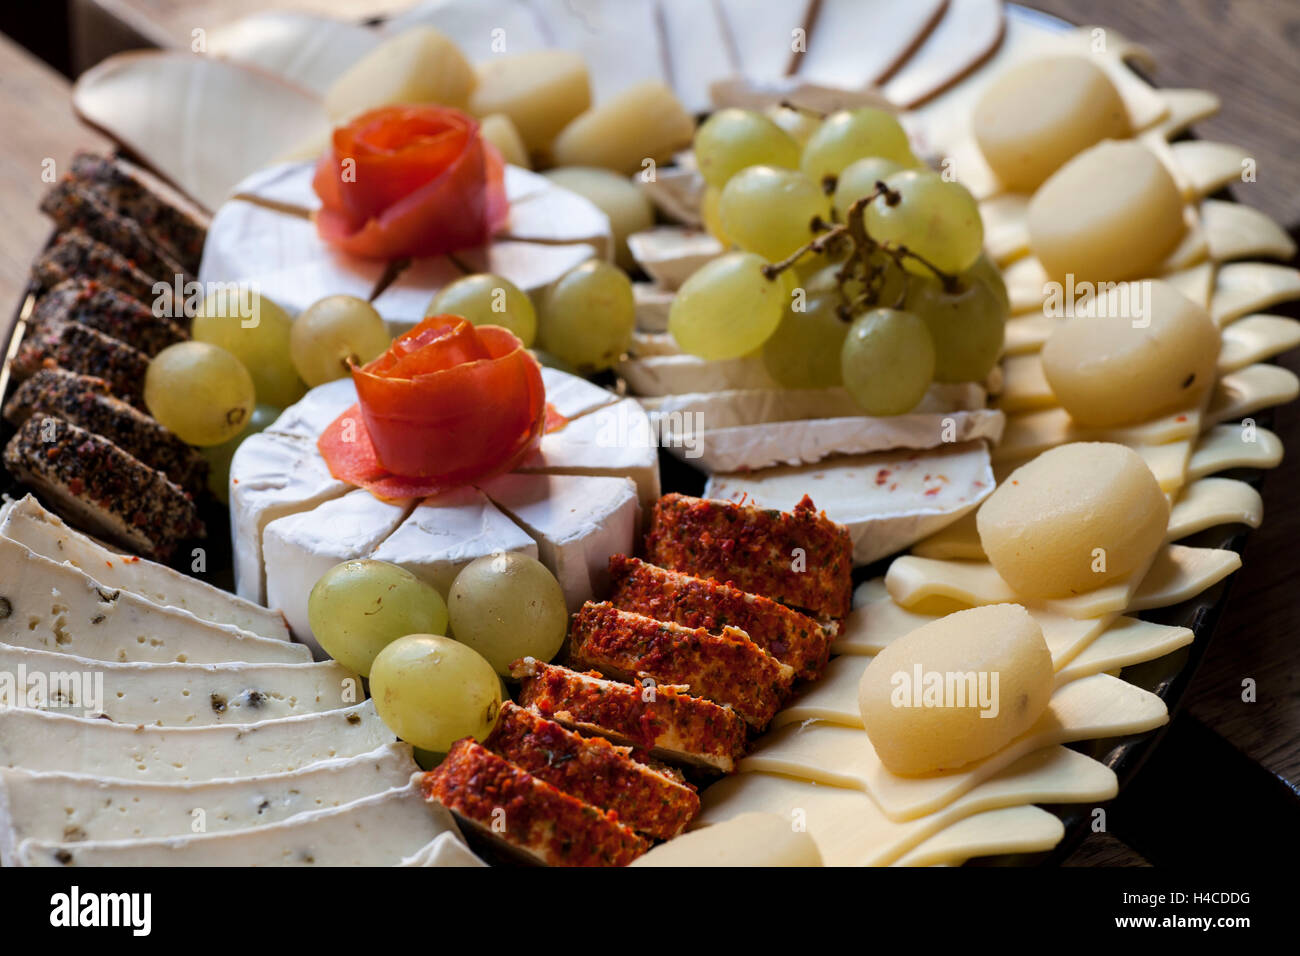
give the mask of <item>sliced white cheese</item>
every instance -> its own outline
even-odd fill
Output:
[[[518,471],[631,478],[636,484],[641,507],[648,510],[661,494],[658,455],[658,435],[642,406],[635,399],[623,399],[578,418],[543,436],[536,452],[519,467]]]
[[[792,826],[790,821],[774,814],[747,813],[711,826],[689,832],[655,847],[632,863],[634,867],[739,867],[822,866],[821,856],[814,840],[803,830]]]
[[[1244,482],[1231,479],[1208,477],[1192,482],[1184,487],[1181,494],[1174,502],[1171,512],[1167,540],[1176,541],[1211,527],[1235,523],[1257,528],[1263,520],[1263,501],[1259,491]]]
[[[1257,257],[1289,261],[1296,254],[1296,243],[1283,228],[1265,213],[1243,203],[1206,199],[1200,204],[1200,213],[1212,258],[1218,262]]]
[[[726,248],[707,231],[680,226],[657,226],[652,229],[631,234],[627,238],[628,247],[635,261],[664,289],[676,290],[701,267],[724,253]]]
[[[957,866],[974,857],[1050,851],[1065,835],[1064,824],[1059,817],[1036,806],[1027,804],[974,814],[942,830],[893,862],[891,866]]]
[[[547,401],[562,417],[574,419],[619,400],[617,395],[580,377],[543,365],[541,372]]]
[[[813,7],[815,11],[805,52],[797,57],[794,72],[800,79],[832,87],[855,89],[876,85],[903,64],[944,15],[949,0],[822,0]],[[865,30],[870,30],[871,40],[864,43]]]
[[[432,585],[446,596],[455,577],[464,566],[477,558],[501,552],[517,552],[536,558],[539,550],[535,541],[491,502],[483,492],[471,487],[460,487],[437,497],[423,500],[410,514],[371,554],[371,558],[400,565]]]
[[[810,0],[717,0],[724,26],[729,39],[726,51],[733,54],[737,60],[734,71],[759,82],[779,79],[787,74],[793,60],[791,45],[796,35],[794,31],[806,31]],[[727,54],[718,51],[719,58]]]
[[[27,495],[5,510],[0,526],[0,534],[53,561],[69,564],[89,574],[106,587],[130,591],[156,604],[182,609],[208,622],[230,625],[267,638],[289,640],[289,634],[281,615],[158,563],[114,552],[68,526],[57,516],[43,508],[33,496]]]
[[[403,867],[484,867],[488,865],[476,856],[456,833],[448,831],[439,835],[430,843],[398,864]]]
[[[668,83],[657,19],[659,15],[655,0],[622,0],[615,4],[593,0],[524,0],[534,10],[552,46],[580,53],[588,66],[594,103],[600,104],[634,83],[652,80]]]
[[[993,55],[1003,40],[1005,28],[1004,5],[1000,0],[960,0],[950,3],[929,34],[922,41],[919,47],[883,85],[882,91],[889,100],[904,109],[925,101],[962,79]]]
[[[380,44],[381,36],[377,31],[348,21],[296,11],[283,10],[257,13],[211,31],[207,41],[207,53],[274,73],[320,97],[347,68]]]
[[[317,581],[334,566],[348,560],[367,556],[412,512],[414,500],[386,501],[361,488],[323,503],[311,510],[284,516],[268,523],[263,532],[263,551],[266,570],[266,597],[268,605],[281,611],[298,639],[317,652],[322,651],[310,627],[308,608],[309,597]]]
[[[151,839],[65,843],[28,840],[19,846],[15,856],[19,866],[196,866],[221,867],[274,866],[395,866],[443,833],[457,831],[449,812],[439,804],[425,801],[418,780],[335,808],[303,814],[278,823],[238,831]]]
[[[866,564],[910,545],[965,514],[991,493],[994,485],[987,447],[981,440],[917,452],[887,452],[836,459],[813,466],[781,467],[754,472],[711,476],[704,496],[790,511],[805,493],[833,520],[848,527],[853,538],[855,564]]]
[[[633,290],[637,329],[643,332],[656,333],[666,333],[671,305],[675,294],[653,282],[633,282]]]
[[[379,717],[371,701],[348,708],[257,723],[178,728],[163,728],[122,724],[30,709],[0,708],[0,767],[71,773],[138,782],[202,781],[288,772],[322,761],[366,753],[393,742],[395,736]]]
[[[540,560],[555,574],[563,590],[570,611],[575,611],[586,601],[605,590],[608,580],[608,559],[615,554],[631,554],[634,550],[639,511],[636,485],[628,478],[516,473],[493,478],[481,487],[497,506],[514,518],[536,541]]]
[[[251,436],[240,445],[231,462],[229,495],[233,557],[236,591],[241,597],[261,603],[266,601],[266,581],[263,561],[262,534],[269,523],[284,516],[310,510],[321,503],[344,495],[352,486],[333,477],[316,448],[316,438],[265,432]]]
[[[32,552],[15,541],[0,536],[0,591],[5,600],[0,603],[0,642],[21,647],[70,653],[95,660],[112,661],[206,663],[230,661],[263,662],[297,662],[311,660],[307,648],[278,639],[261,637],[233,626],[203,621],[187,611],[157,605],[128,591],[104,586],[70,564],[59,564]]]
[[[103,716],[120,723],[174,727],[248,723],[321,712],[348,706],[360,696],[361,682],[358,676],[333,661],[318,663],[209,664],[117,663],[0,644],[0,675],[0,705],[58,711],[80,716]]]
[[[393,743],[357,756],[321,761],[298,771],[194,783],[151,783],[111,780],[75,773],[37,772],[13,769],[0,770],[0,864],[13,866],[13,852],[24,839],[64,842],[111,841],[237,831],[279,822],[304,813],[329,809],[406,784],[417,769],[409,744]]]
[[[734,73],[736,68],[727,56],[728,42],[717,6],[712,3],[702,4],[697,0],[658,0],[659,15],[665,39],[667,66],[672,87],[689,113],[696,114],[707,112],[711,106],[709,90],[712,83]]]
[[[1290,267],[1270,263],[1236,262],[1221,266],[1214,277],[1213,291],[1209,306],[1213,318],[1222,326],[1246,314],[1268,308],[1273,305],[1300,297],[1300,271]]]
[[[753,356],[724,360],[705,360],[692,355],[657,355],[640,358],[627,358],[616,364],[615,371],[627,381],[631,393],[646,396],[656,396],[743,389],[773,389],[781,387],[768,372],[761,358]]]
[[[1253,425],[1248,428],[1240,424],[1214,425],[1201,435],[1187,462],[1186,478],[1190,481],[1228,469],[1242,467],[1270,469],[1280,464],[1283,456],[1282,443],[1276,434],[1269,430]]]
[[[544,49],[552,45],[532,9],[520,2],[490,3],[481,0],[424,0],[397,11],[379,27],[385,34],[396,35],[417,26],[432,26],[455,41],[468,58],[476,62],[495,54],[512,54]]]
[[[1255,314],[1238,319],[1222,329],[1222,345],[1218,363],[1218,370],[1220,374],[1236,371],[1254,363],[1265,361],[1300,345],[1300,321],[1286,317],[1263,314]]]

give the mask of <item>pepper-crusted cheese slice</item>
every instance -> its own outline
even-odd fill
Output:
[[[1065,684],[1054,692],[1046,711],[1030,729],[993,755],[950,773],[920,777],[905,777],[890,773],[881,763],[862,728],[819,723],[787,725],[765,737],[739,765],[741,772],[781,773],[821,784],[866,790],[890,819],[905,820],[934,812],[1027,754],[1057,744],[1079,740],[1141,732],[1161,725],[1168,720],[1164,702],[1153,694],[1105,674],[1097,674]]]
[[[764,773],[746,773],[729,776],[702,793],[701,825],[717,823],[746,812],[768,812],[804,822],[820,848],[827,866],[888,865],[909,849],[946,827],[977,812],[1035,802],[1074,802],[1109,799],[1118,789],[1113,771],[1096,761],[1062,747],[1051,747],[1030,754],[936,812],[905,822],[890,820],[866,792],[854,789],[821,786],[797,779]]]

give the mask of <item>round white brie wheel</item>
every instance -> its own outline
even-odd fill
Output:
[[[543,436],[538,451],[513,472],[433,498],[387,502],[331,476],[315,442],[325,427],[357,400],[354,385],[346,378],[313,389],[266,430],[243,443],[231,463],[230,508],[237,593],[283,612],[296,637],[321,652],[308,624],[307,601],[317,579],[336,564],[364,556],[402,565],[446,594],[458,570],[474,559],[506,550],[538,557],[557,577],[571,612],[604,588],[610,555],[633,552],[642,514],[660,494],[657,446],[647,414],[635,400],[623,399],[576,376],[544,367],[547,400],[569,423]]]
[[[490,245],[440,257],[415,259],[388,282],[389,263],[342,254],[321,240],[310,217],[321,204],[311,186],[314,162],[277,164],[254,173],[236,186],[230,199],[218,209],[210,225],[199,276],[201,283],[245,283],[295,315],[325,296],[343,293],[372,301],[395,334],[417,325],[437,291],[468,272],[490,272],[508,279],[531,296],[543,292],[572,268],[593,257],[608,259],[613,256],[613,238],[608,217],[590,201],[530,171],[507,165],[504,185],[511,205],[508,221]]]

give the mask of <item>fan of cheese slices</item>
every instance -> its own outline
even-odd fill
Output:
[[[397,742],[366,697],[359,677],[333,661],[313,662],[308,648],[291,640],[283,616],[158,564],[111,551],[69,527],[29,496],[0,508],[0,826],[0,863],[6,866],[482,865],[465,845],[449,814],[423,799],[411,747]]]
[[[701,180],[685,152],[643,187],[670,224],[631,232],[591,202],[517,166],[507,170],[513,213],[506,233],[470,263],[538,294],[584,258],[613,256],[619,239],[651,281],[636,283],[638,333],[617,371],[636,399],[621,399],[578,378],[546,369],[547,398],[567,420],[518,471],[434,500],[385,502],[333,478],[315,447],[320,430],[356,399],[349,381],[321,386],[242,446],[232,465],[231,508],[239,596],[283,611],[294,636],[311,643],[305,603],[315,579],[341,560],[366,555],[402,565],[442,589],[469,560],[502,549],[537,555],[558,577],[571,610],[601,591],[609,554],[634,551],[640,509],[658,496],[657,444],[710,473],[706,495],[789,511],[806,493],[852,533],[858,565],[913,548],[859,588],[824,678],[803,688],[737,769],[704,792],[700,828],[649,852],[643,862],[801,862],[791,828],[807,830],[829,865],[940,865],[982,855],[1050,849],[1063,837],[1061,820],[1034,804],[1104,802],[1117,792],[1114,772],[1063,744],[1148,731],[1168,721],[1163,700],[1115,675],[1187,645],[1193,633],[1136,616],[1193,598],[1240,567],[1236,553],[1178,544],[1192,533],[1222,524],[1259,525],[1263,507],[1253,487],[1217,474],[1236,467],[1271,468],[1282,459],[1279,439],[1249,416],[1297,397],[1297,378],[1267,361],[1300,343],[1300,323],[1264,311],[1300,294],[1300,272],[1282,264],[1296,254],[1288,235],[1261,212],[1208,197],[1240,176],[1246,152],[1226,144],[1171,140],[1219,107],[1211,93],[1155,89],[1127,66],[1150,58],[1112,30],[1075,29],[994,0],[494,0],[434,0],[371,29],[292,13],[257,16],[213,36],[208,57],[166,52],[113,58],[78,84],[77,108],[215,211],[202,279],[254,279],[293,312],[330,291],[367,296],[399,328],[418,320],[434,292],[462,270],[439,259],[397,272],[339,258],[314,237],[309,165],[339,107],[338,78],[404,48],[399,38],[432,26],[488,72],[495,58],[558,49],[578,52],[590,77],[592,105],[636,103],[649,84],[666,84],[693,113],[728,104],[760,108],[787,99],[818,108],[885,102],[898,110],[917,154],[947,168],[979,198],[987,253],[1002,269],[1011,303],[1003,362],[987,382],[933,386],[913,413],[886,419],[862,416],[843,389],[781,389],[755,356],[713,362],[684,354],[666,332],[668,310],[681,283],[725,250],[700,225]],[[1040,715],[1011,741],[956,769],[910,777],[890,770],[871,742],[858,693],[866,669],[880,651],[957,610],[1023,604],[1050,657],[1049,697]],[[1084,423],[1044,348],[1061,324],[1044,310],[1047,283],[1118,234],[1128,221],[1137,279],[1158,279],[1210,316],[1223,338],[1217,366],[1194,400],[1124,424]],[[1130,447],[1146,463],[1170,506],[1166,540],[1136,566],[1101,587],[1066,598],[1040,598],[1009,582],[987,557],[976,511],[1015,470],[1045,452],[1078,441]],[[1070,169],[1069,192],[1085,197],[1097,239],[1051,226],[1081,212],[999,151],[1022,135],[976,124],[977,108],[1017,71],[1086,54],[1111,90],[1063,72],[1052,87],[1114,100],[1112,142],[1071,149],[1068,129],[1050,131],[1028,152]],[[577,154],[618,168],[624,157],[595,150],[588,135],[529,128],[523,93],[501,105],[523,161],[543,139],[557,161]],[[192,145],[213,126],[247,131],[233,151],[214,158]],[[49,820],[29,835],[25,859],[60,853]],[[431,833],[429,849],[389,854],[428,861],[460,849],[453,836]],[[320,819],[406,796],[349,792],[359,802],[313,815]],[[374,714],[361,704],[330,711],[354,726],[372,727]],[[18,720],[76,720],[26,712]],[[91,774],[127,773],[95,762]]]

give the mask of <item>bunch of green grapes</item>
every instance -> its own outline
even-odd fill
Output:
[[[785,106],[760,113],[730,108],[717,112],[697,132],[695,156],[706,185],[701,210],[706,230],[733,249],[699,269],[680,289],[670,309],[669,330],[684,351],[712,361],[759,354],[775,381],[792,388],[844,386],[869,415],[896,415],[915,409],[932,382],[979,381],[988,375],[1001,352],[1008,301],[998,270],[982,256],[983,228],[977,204],[966,188],[923,167],[912,151],[905,132],[893,115],[871,108],[841,111],[821,119]]]

